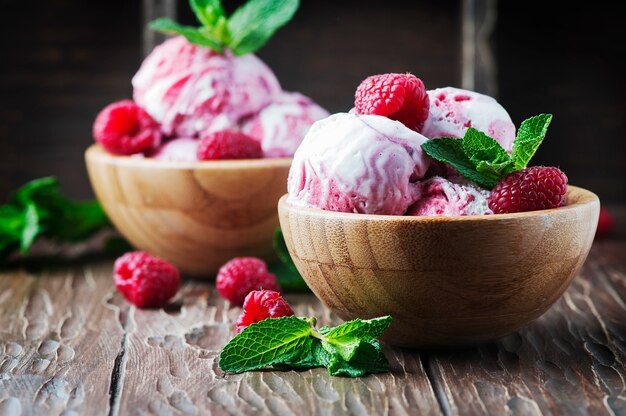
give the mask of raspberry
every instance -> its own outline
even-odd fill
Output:
[[[384,116],[401,122],[410,129],[420,132],[429,113],[429,98],[424,85],[420,79],[411,74],[390,73],[371,76],[362,81],[355,92],[355,111],[360,114],[371,114]]]
[[[251,137],[243,133],[229,130],[221,131],[210,133],[201,138],[197,150],[197,160],[239,159],[244,159],[261,158],[263,155],[261,144]]]
[[[124,100],[110,104],[100,111],[95,120],[93,127],[93,138],[109,152],[118,155],[130,155],[144,151],[159,145],[161,138],[160,126],[148,113],[131,100]]]
[[[555,167],[534,166],[513,172],[501,179],[492,191],[488,199],[489,207],[495,214],[521,212],[554,208],[564,206],[568,178],[561,170]]]
[[[266,263],[262,260],[254,257],[239,257],[231,260],[222,266],[218,272],[216,279],[216,287],[221,296],[228,300],[233,304],[241,306],[244,302],[245,298],[251,291],[265,289],[280,292],[280,288],[276,280],[276,276],[268,271]]]
[[[174,266],[162,259],[143,251],[127,252],[114,262],[114,281],[117,288],[128,301],[140,308],[153,307],[161,307],[177,293],[180,283],[180,276],[178,271]]]
[[[270,290],[255,291],[250,292],[246,297],[243,306],[243,311],[237,321],[237,331],[240,332],[245,328],[250,325],[268,318],[277,318],[285,316],[293,316],[294,312],[291,307],[281,296],[278,292]]]
[[[615,223],[612,214],[605,208],[601,205],[599,213],[599,218],[595,236],[599,238],[604,237],[610,234],[614,227]]]

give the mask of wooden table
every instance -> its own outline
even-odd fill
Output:
[[[316,414],[415,414],[626,415],[626,209],[618,211],[619,230],[610,238],[597,240],[582,271],[555,306],[534,323],[496,342],[463,350],[415,351],[384,346],[392,371],[355,379],[332,377],[322,368],[299,372],[260,371],[241,374],[225,374],[217,367],[219,351],[234,334],[233,323],[241,310],[220,299],[212,283],[186,280],[172,306],[158,310],[139,310],[126,303],[111,284],[112,259],[95,258],[31,265],[27,262],[0,271],[0,415],[36,414],[57,415],[157,414],[162,415],[197,414],[268,414],[291,415]],[[323,325],[339,322],[310,294],[294,294],[286,296],[298,315],[317,316]]]

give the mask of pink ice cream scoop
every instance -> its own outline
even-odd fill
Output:
[[[271,70],[260,60],[252,54],[236,57],[228,52],[220,54],[209,49],[189,43],[184,37],[172,37],[156,47],[144,61],[132,80],[134,100],[156,120],[162,124],[162,131],[167,135],[173,135],[181,137],[195,137],[200,133],[234,127],[242,117],[256,113],[269,104],[281,91],[280,84]]]
[[[466,181],[461,180],[457,181],[450,180],[437,176],[435,176],[420,183],[421,189],[421,195],[417,202],[408,209],[406,215],[415,216],[455,216],[478,215],[493,214],[489,208],[487,199],[489,195],[489,191],[484,190]]]
[[[271,103],[257,114],[245,120],[240,127],[242,131],[261,142],[265,157],[289,157],[293,155],[313,123],[328,116],[328,112],[307,97],[299,93],[284,92]]]
[[[197,161],[197,156],[198,140],[191,138],[176,138],[165,143],[161,146],[158,149],[155,153],[150,155],[150,157],[160,160],[167,161]]]
[[[425,137],[400,123],[382,116],[338,113],[314,123],[294,155],[288,181],[289,202],[295,205],[319,208],[332,211],[374,214],[401,215],[420,197],[420,185],[416,183],[427,171],[430,161],[422,151],[421,144],[427,141]]]
[[[503,148],[509,152],[512,150],[513,143],[515,136],[515,126],[506,110],[492,97],[471,91],[450,87],[446,87],[428,91],[430,102],[429,114],[421,133],[430,139],[440,137],[463,137],[467,128],[472,127],[483,132],[498,141]]]

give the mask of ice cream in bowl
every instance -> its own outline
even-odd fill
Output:
[[[276,203],[284,191],[292,156],[312,123],[327,116],[327,112],[310,98],[298,92],[284,91],[273,71],[253,53],[266,42],[275,31],[292,17],[298,7],[299,1],[275,1],[269,13],[265,7],[257,10],[258,2],[245,3],[230,16],[226,15],[219,2],[189,1],[202,26],[198,28],[182,26],[168,19],[157,19],[152,27],[174,35],[155,48],[144,60],[132,79],[133,97],[107,105],[95,118],[93,133],[96,142],[85,153],[88,174],[95,194],[118,231],[137,249],[148,251],[171,262],[186,274],[212,277],[221,265],[236,256],[253,256],[268,260],[273,258],[272,238],[278,225]]]
[[[290,170],[287,193],[278,202],[280,223],[289,252],[301,275],[318,298],[342,319],[368,318],[389,315],[394,319],[383,339],[394,345],[410,347],[453,347],[491,340],[516,330],[542,315],[565,291],[582,266],[591,247],[599,214],[599,200],[593,192],[567,184],[567,176],[557,167],[527,165],[546,134],[552,115],[544,114],[526,119],[517,129],[502,106],[491,97],[455,88],[426,90],[422,82],[411,74],[383,74],[365,79],[356,92],[355,106],[350,112],[334,114],[314,124],[296,152]]]

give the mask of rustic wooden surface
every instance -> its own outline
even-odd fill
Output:
[[[37,414],[56,415],[179,414],[356,414],[430,414],[435,415],[494,414],[615,415],[626,414],[626,258],[626,209],[620,210],[619,229],[611,238],[596,241],[582,270],[560,300],[541,318],[519,331],[496,342],[460,350],[411,350],[384,346],[391,365],[391,372],[354,379],[330,377],[324,368],[298,372],[259,371],[237,375],[225,374],[216,367],[219,351],[234,334],[233,323],[240,311],[220,299],[210,282],[188,279],[171,305],[159,310],[139,310],[127,304],[111,285],[111,259],[95,258],[32,265],[26,261],[0,271],[0,415]],[[323,307],[312,295],[287,295],[298,315],[317,315],[323,325],[339,322],[337,318]]]

